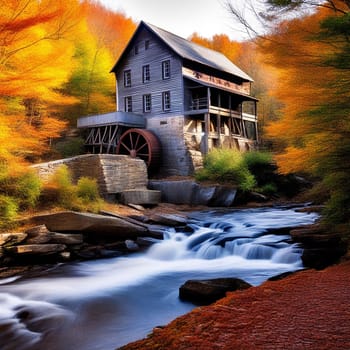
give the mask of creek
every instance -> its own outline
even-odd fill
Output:
[[[16,277],[0,280],[0,350],[109,350],[144,337],[156,326],[167,324],[173,319],[192,310],[195,306],[191,303],[179,301],[178,289],[187,279],[205,279],[221,277],[238,277],[255,286],[273,276],[288,271],[295,271],[303,268],[301,258],[302,249],[297,244],[292,244],[285,228],[311,224],[317,219],[318,215],[314,213],[303,213],[290,208],[260,208],[237,210],[216,210],[192,213],[187,226],[182,230],[170,228],[164,232],[164,239],[154,244],[144,252],[110,259],[57,265],[50,270],[35,278]]]

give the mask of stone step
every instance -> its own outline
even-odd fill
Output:
[[[156,205],[160,203],[161,201],[161,191],[157,190],[141,189],[135,189],[131,190],[127,190],[122,192],[118,195],[118,199],[121,203],[126,204],[149,205]]]

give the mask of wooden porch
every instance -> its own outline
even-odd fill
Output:
[[[192,140],[200,138],[200,149],[202,153],[206,154],[214,147],[223,147],[236,148],[242,150],[256,149],[258,143],[256,107],[257,101],[255,98],[235,93],[234,95],[231,91],[222,90],[212,86],[204,86],[201,84],[192,84],[188,87],[187,94],[187,104],[185,104],[185,115],[187,122],[185,129],[186,138],[191,137]],[[199,123],[195,127],[191,124]],[[245,110],[251,113],[244,112]]]

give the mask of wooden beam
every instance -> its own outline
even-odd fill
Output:
[[[205,113],[204,118],[205,124],[204,141],[204,154],[208,154],[209,150],[209,131],[210,119],[210,115],[209,113]]]
[[[221,95],[219,92],[218,97],[218,106],[219,108],[217,116],[217,128],[218,142],[218,146],[221,147],[221,117],[220,113],[221,103]]]

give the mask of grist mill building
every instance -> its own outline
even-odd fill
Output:
[[[235,148],[243,151],[255,149],[257,145],[257,132],[256,99],[250,95],[252,78],[240,69],[222,54],[191,42],[148,23],[142,21],[111,71],[116,75],[116,96],[117,112],[79,118],[78,127],[84,129],[86,134],[86,148],[91,153],[115,153],[126,154],[144,159],[149,167],[165,175],[191,175],[194,169],[202,164],[203,156],[215,147]]]

